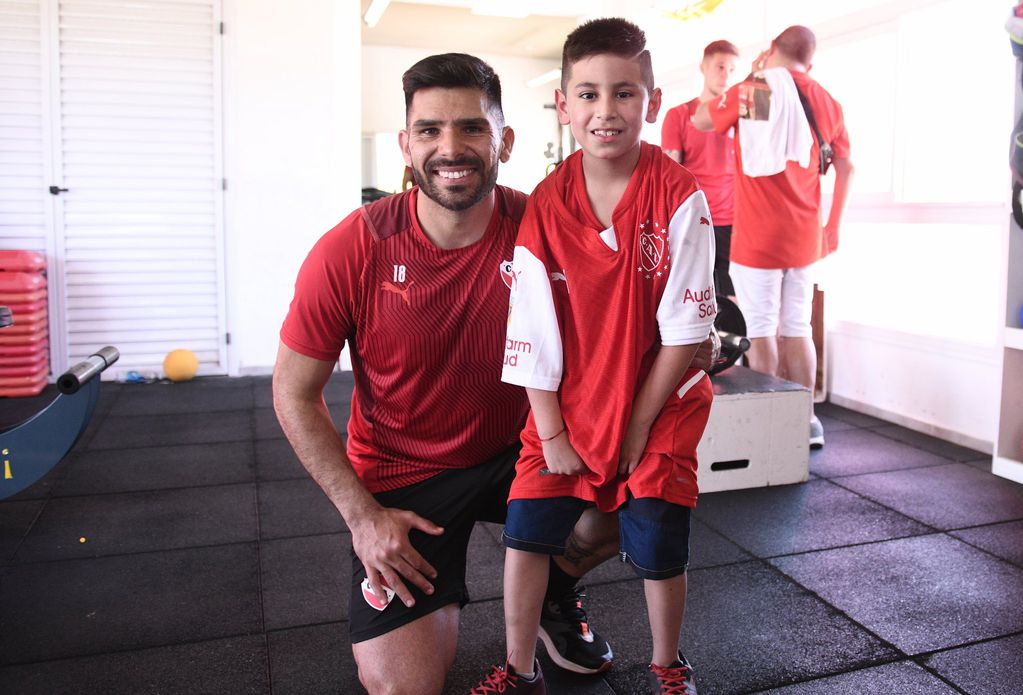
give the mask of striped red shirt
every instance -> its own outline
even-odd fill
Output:
[[[294,297],[280,334],[285,345],[301,354],[324,361],[336,361],[347,340],[356,381],[348,430],[348,454],[361,480],[372,493],[408,486],[448,469],[472,468],[517,442],[529,406],[521,388],[500,382],[507,316],[510,278],[505,264],[511,261],[516,233],[526,197],[521,193],[498,185],[494,215],[482,239],[468,247],[447,250],[438,248],[423,233],[416,216],[417,188],[364,206],[325,234],[312,249],[299,272]]]

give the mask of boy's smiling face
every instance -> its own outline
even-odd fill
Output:
[[[556,90],[556,103],[559,120],[563,125],[570,125],[574,137],[588,156],[606,160],[612,160],[635,154],[640,141],[643,122],[654,123],[660,106],[661,96],[659,88],[650,93],[643,78],[639,60],[608,54],[596,54],[582,59],[572,64],[565,91]]]

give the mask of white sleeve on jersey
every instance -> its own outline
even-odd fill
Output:
[[[549,277],[543,263],[524,246],[515,246],[513,260],[513,276],[502,378],[504,382],[547,391],[558,391],[563,371],[563,357],[561,336]]]
[[[671,262],[667,284],[658,307],[656,315],[663,345],[686,345],[699,343],[707,338],[717,310],[713,277],[715,246],[714,232],[706,199],[702,191],[697,191],[686,199],[673,215],[669,224],[668,243]]]

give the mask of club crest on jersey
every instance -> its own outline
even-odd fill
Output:
[[[386,598],[378,597],[372,590],[368,578],[364,578],[361,585],[362,594],[368,605],[372,608],[378,611],[383,611],[394,598],[395,593],[387,584],[381,577],[381,584],[385,592]]]
[[[640,259],[642,270],[646,272],[651,272],[657,269],[661,263],[664,256],[666,241],[661,230],[652,231],[644,231],[639,235]],[[644,226],[645,225],[641,225],[641,230]]]
[[[513,289],[513,286],[516,280],[516,275],[513,269],[513,262],[509,260],[505,260],[500,263],[500,273],[505,285],[510,289]]]

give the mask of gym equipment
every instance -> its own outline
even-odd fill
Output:
[[[3,463],[3,473],[0,479],[0,500],[9,497],[27,488],[45,475],[67,454],[87,427],[98,399],[101,380],[97,378],[100,373],[116,362],[120,352],[112,346],[107,346],[72,367],[57,379],[57,387],[60,392],[50,404],[31,418],[0,432],[0,451]]]
[[[715,319],[715,330],[721,338],[721,354],[712,367],[714,399],[706,429],[697,450],[700,493],[796,483],[807,480],[809,471],[808,424],[811,397],[809,391],[801,385],[751,370],[735,363],[750,347],[745,320],[737,305],[725,296],[717,295],[718,313]]]
[[[719,356],[714,362],[709,373],[712,377],[733,366],[749,348],[751,343],[745,336],[747,330],[744,318],[738,306],[726,296],[718,294],[716,298],[718,310],[714,324],[716,339],[720,341]]]
[[[165,358],[163,364],[164,373],[168,379],[175,382],[191,380],[197,373],[199,366],[199,361],[197,357],[191,350],[183,349],[177,349],[171,351]]]
[[[47,285],[45,273],[46,263],[44,254],[28,251],[0,250],[0,303],[10,311],[10,320],[1,325],[0,338],[0,396],[15,397],[37,395],[46,387],[49,371]]]

